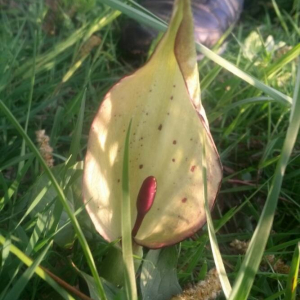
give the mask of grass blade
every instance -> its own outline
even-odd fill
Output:
[[[38,266],[34,266],[35,270],[35,273],[44,280],[51,286],[65,299],[71,300],[75,300],[75,298],[74,298],[62,288],[49,276],[45,270]],[[30,266],[34,265],[34,262],[20,250],[12,244],[10,244],[9,247],[10,252],[14,254],[17,257],[26,265],[30,267]],[[1,234],[0,237],[0,244],[5,245],[6,240]],[[11,299],[18,299],[16,298],[8,298]]]
[[[296,298],[297,287],[298,281],[298,277],[300,261],[300,244],[299,242],[295,249],[291,265],[291,268],[289,274],[286,288],[285,292],[285,296],[284,300],[295,300]]]
[[[272,3],[277,16],[281,24],[281,25],[285,31],[287,35],[290,35],[290,31],[289,33],[288,27],[286,23],[283,18],[279,8],[275,0],[272,0]]]
[[[207,168],[206,164],[205,145],[205,139],[203,136],[202,143],[203,147],[202,164],[202,170],[204,186],[205,209],[206,214],[209,237],[214,260],[221,284],[223,291],[225,295],[226,299],[228,299],[232,289],[228,278],[226,272],[220,251],[219,249],[215,231],[208,202],[207,191]]]
[[[35,82],[35,73],[36,57],[37,41],[38,33],[37,35],[37,30],[35,30],[34,35],[33,62],[32,74],[30,82],[30,89],[28,101],[27,115],[26,116],[25,127],[24,129],[26,133],[27,133],[29,122],[30,115],[32,103],[34,86]],[[24,156],[26,152],[25,146],[25,144],[26,146],[24,138],[22,142],[20,157]],[[24,164],[24,161],[20,161],[19,166],[19,171],[23,168]]]
[[[38,160],[43,167],[44,171],[48,176],[54,187],[57,193],[58,198],[61,202],[71,221],[73,225],[79,241],[81,245],[88,264],[95,280],[98,292],[101,297],[106,300],[106,297],[104,291],[94,260],[90,249],[77,220],[73,213],[73,212],[68,203],[62,189],[55,178],[53,174],[42,157],[39,151],[21,126],[2,101],[0,99],[0,108],[7,118],[14,126],[26,142],[28,146],[35,155]]]
[[[267,74],[268,78],[269,79],[273,78],[284,66],[298,57],[299,57],[300,53],[300,44],[298,44],[281,57],[273,64],[266,68],[265,73]]]
[[[15,299],[19,299],[19,297],[26,286],[33,275],[35,273],[36,269],[43,259],[47,253],[52,243],[49,243],[38,257],[31,265],[21,276],[6,295],[4,299],[5,300]]]
[[[68,165],[73,165],[76,161],[77,155],[79,154],[80,150],[80,143],[83,125],[85,108],[86,94],[86,88],[83,92],[82,97],[80,109],[78,113],[78,117],[73,135],[71,144],[70,149],[70,153],[71,157],[68,163]]]
[[[122,243],[123,257],[125,268],[124,272],[125,278],[125,286],[128,300],[137,300],[137,290],[136,285],[134,263],[133,259],[132,242],[132,237],[131,233],[132,229],[131,218],[131,207],[129,191],[129,147],[130,133],[132,121],[130,121],[126,136],[124,154],[123,164],[122,185],[122,192],[123,196],[122,207]]]
[[[146,9],[142,11],[136,9],[136,8],[132,7],[125,3],[117,0],[101,0],[99,1],[125,14],[139,22],[149,26],[159,31],[166,31],[167,27],[167,23],[157,17],[157,18],[152,17],[150,12],[145,13]]]
[[[282,151],[278,162],[276,168],[269,193],[263,210],[257,226],[238,274],[229,299],[234,300],[247,299],[249,294],[261,261],[272,226],[276,208],[285,170],[297,138],[300,125],[300,94],[298,89],[298,93],[295,93],[290,122],[287,132]],[[300,73],[300,62],[298,65],[298,77]]]
[[[15,179],[7,190],[2,198],[0,198],[0,210],[1,212],[1,207],[5,205],[13,196],[17,191],[21,181],[25,175],[32,163],[32,159],[30,158],[27,162],[17,174],[17,178]]]

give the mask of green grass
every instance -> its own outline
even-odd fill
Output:
[[[120,299],[127,294],[105,279],[114,272],[105,261],[113,246],[100,237],[89,220],[82,203],[80,186],[82,165],[72,166],[84,159],[90,124],[100,103],[108,89],[123,76],[132,72],[134,68],[124,58],[118,44],[125,16],[102,3],[118,8],[131,17],[163,30],[166,26],[160,20],[134,6],[131,8],[116,1],[61,1],[60,6],[49,8],[44,1],[25,1],[1,2],[0,7],[0,228],[1,257],[0,280],[0,299],[81,299],[83,294],[96,299]],[[224,168],[223,184],[212,214],[213,220],[192,238],[174,246],[178,252],[177,275],[182,287],[203,279],[208,271],[216,265],[221,270],[224,264],[232,290],[229,299],[288,299],[296,294],[297,269],[299,265],[300,217],[300,181],[299,108],[300,98],[299,29],[300,3],[296,0],[288,7],[278,1],[267,1],[258,14],[255,5],[250,6],[230,36],[227,48],[222,58],[200,45],[196,46],[206,56],[199,64],[203,101]],[[38,149],[35,132],[43,128],[49,136],[55,162],[53,169],[47,166]],[[279,260],[290,266],[290,274],[282,272],[264,259],[266,255],[274,255],[275,262]],[[233,249],[229,244],[235,239],[251,241],[246,254]],[[100,38],[94,48],[82,54],[85,43],[94,35]],[[173,261],[159,266],[163,269],[173,267]],[[77,286],[81,293],[74,294],[73,286]],[[281,49],[275,49],[280,42],[286,43]],[[52,274],[60,278],[63,287]],[[227,295],[231,292],[227,285]]]

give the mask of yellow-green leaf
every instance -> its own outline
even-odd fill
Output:
[[[222,169],[217,151],[210,133],[205,113],[200,101],[200,91],[193,31],[192,17],[189,0],[179,0],[175,2],[173,15],[170,22],[169,28],[148,63],[133,74],[122,79],[106,95],[92,124],[89,137],[84,173],[83,192],[87,210],[98,232],[109,241],[121,238],[122,164],[125,137],[128,125],[132,118],[132,124],[130,142],[129,160],[131,211],[132,222],[134,226],[137,216],[137,207],[136,202],[142,185],[148,177],[154,178],[156,194],[149,210],[145,215],[134,238],[136,243],[151,248],[158,248],[176,243],[195,233],[206,221],[203,196],[202,161],[202,148],[201,135],[205,136],[208,200],[211,208],[218,192],[222,176]]]

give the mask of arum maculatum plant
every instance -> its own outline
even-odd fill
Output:
[[[203,226],[206,221],[204,187],[206,185],[208,204],[212,207],[219,189],[222,176],[222,169],[218,153],[211,135],[208,122],[200,98],[200,90],[193,30],[193,24],[189,0],[177,0],[175,6],[168,30],[158,45],[153,55],[145,65],[134,73],[122,79],[110,89],[103,100],[91,126],[85,163],[83,185],[83,192],[87,210],[98,232],[109,242],[122,238],[122,188],[123,156],[127,131],[130,121],[132,120],[129,142],[129,153],[128,166],[132,237],[133,243],[150,248],[159,248],[177,243],[192,235]],[[203,179],[202,164],[202,155],[204,146],[207,171],[206,183]]]

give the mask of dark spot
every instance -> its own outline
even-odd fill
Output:
[[[170,115],[169,111],[167,114],[168,115]]]
[[[117,181],[119,184],[120,180],[120,179],[118,179]]]
[[[173,100],[173,96],[172,97],[171,95],[170,100]]]
[[[191,141],[193,141],[192,137],[190,140]]]
[[[124,129],[123,132],[124,133],[127,131]]]
[[[160,124],[158,128],[158,130],[162,130],[162,124]]]
[[[138,140],[143,140],[143,137],[142,137]]]
[[[148,112],[145,114],[148,115]]]
[[[174,83],[173,87],[175,88],[176,86]]]
[[[183,202],[181,203],[186,203],[187,202],[187,198],[186,197],[181,200]]]
[[[177,144],[177,141],[175,140],[173,140],[173,145]]]
[[[175,162],[175,158],[172,158],[172,162]]]
[[[150,89],[149,92],[152,92],[152,89]]]
[[[193,172],[195,171],[196,166],[195,165],[191,167],[190,171]]]
[[[140,166],[139,164],[139,169],[142,169],[143,167],[142,163]]]

